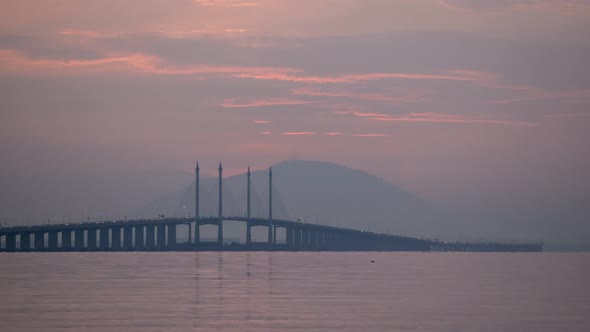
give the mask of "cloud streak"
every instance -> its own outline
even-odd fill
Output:
[[[285,132],[281,133],[282,135],[287,136],[314,136],[318,134],[315,132],[303,131],[299,131],[301,132]]]
[[[535,122],[529,122],[506,120],[482,119],[469,118],[450,115],[443,115],[441,116],[421,116],[417,117],[409,116],[396,117],[392,116],[384,117],[372,117],[371,120],[382,122],[394,122],[417,123],[431,123],[454,124],[476,124],[501,125],[531,127],[537,126]]]
[[[193,0],[197,5],[207,7],[218,7],[229,8],[250,7],[257,7],[258,3],[250,1],[232,0]]]
[[[315,103],[316,102],[310,101],[281,98],[267,98],[265,99],[258,99],[240,103],[233,99],[226,99],[219,105],[225,108],[252,108],[257,107],[280,106],[303,105]]]

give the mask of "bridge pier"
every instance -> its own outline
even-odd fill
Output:
[[[71,230],[63,230],[61,231],[62,235],[61,246],[62,250],[71,250]]]
[[[35,244],[34,249],[38,251],[40,250],[44,250],[45,248],[45,243],[44,239],[45,233],[42,231],[38,231],[34,233],[35,242],[33,243]]]
[[[49,231],[48,234],[48,249],[51,251],[56,251],[58,248],[58,232],[56,231]]]
[[[286,231],[286,244],[287,248],[292,249],[293,249],[293,227],[291,226],[287,226]]]
[[[120,250],[121,248],[121,228],[120,226],[116,226],[111,228],[111,248],[114,250]]]
[[[250,246],[252,242],[251,231],[252,226],[250,220],[248,220],[246,224],[246,245],[249,246]]]
[[[132,226],[126,225],[128,226],[124,226],[123,231],[123,246],[125,250],[132,250],[133,248],[133,230]]]
[[[301,246],[303,250],[309,250],[309,230],[307,227],[303,227],[301,233]]]
[[[217,242],[219,246],[223,246],[223,220],[220,219],[218,223],[218,237]]]
[[[297,226],[294,226],[293,229],[293,246],[295,250],[301,250],[301,227]]]
[[[75,245],[75,250],[80,251],[82,251],[84,248],[84,230],[82,229],[76,229],[74,233],[75,234],[75,238],[74,240],[75,242],[74,247]]]
[[[195,245],[200,245],[200,223],[197,219],[195,222],[194,240]]]
[[[318,230],[316,233],[316,249],[320,250],[323,249],[324,245],[324,233],[322,230]]]
[[[169,224],[168,227],[167,233],[168,237],[168,241],[167,246],[169,249],[173,249],[176,245],[176,224]]]
[[[109,249],[109,228],[107,227],[101,227],[99,230],[100,241],[99,248],[102,251],[108,251]]]
[[[164,249],[166,246],[166,225],[164,224],[158,224],[156,228],[157,228],[157,247],[160,249]]]
[[[144,226],[138,225],[139,226],[135,226],[135,249],[140,250],[144,249]]]
[[[155,225],[151,224],[150,224],[146,226],[146,244],[147,248],[151,249],[155,248]]]
[[[87,230],[87,249],[93,251],[97,249],[97,229],[95,228],[90,228],[88,229]]]
[[[12,233],[6,235],[6,250],[9,251],[15,251],[16,249],[16,234]]]
[[[22,232],[24,233],[20,233],[20,249],[23,250],[30,250],[30,233],[26,232]]]

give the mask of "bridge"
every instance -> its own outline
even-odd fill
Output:
[[[447,242],[414,238],[289,220],[273,219],[272,167],[268,172],[268,218],[251,217],[251,173],[249,167],[246,175],[247,187],[246,216],[223,216],[223,169],[220,162],[218,170],[218,216],[200,216],[200,171],[198,162],[195,169],[195,216],[191,218],[167,218],[124,220],[110,220],[90,222],[0,227],[0,251],[11,252],[50,251],[199,251],[203,250],[264,251],[525,251],[529,252],[542,251],[542,244],[474,243]],[[242,222],[246,225],[245,243],[234,242],[227,243],[224,238],[224,222]],[[201,235],[201,227],[212,224],[217,230],[217,237],[212,241],[206,241]],[[266,241],[253,242],[252,229],[261,226],[266,228]],[[186,227],[188,231],[188,242],[179,242],[177,238],[180,227]],[[276,232],[282,232],[283,236],[279,239]]]

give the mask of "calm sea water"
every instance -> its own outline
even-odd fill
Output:
[[[54,253],[0,254],[0,331],[224,331],[572,331],[590,331],[590,254],[550,253],[304,253],[228,252],[172,253]]]

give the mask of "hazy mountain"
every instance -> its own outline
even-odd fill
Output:
[[[273,165],[273,218],[300,220],[308,222],[412,236],[456,240],[539,241],[552,244],[551,248],[588,248],[587,240],[588,228],[583,225],[588,215],[584,200],[567,200],[567,205],[554,203],[538,204],[521,200],[512,204],[478,199],[430,203],[393,184],[365,172],[326,162],[289,160]],[[76,221],[117,218],[149,218],[164,214],[168,216],[194,216],[194,173],[166,169],[148,170],[139,168],[132,171],[98,171],[41,173],[27,176],[0,176],[0,221],[11,225],[53,222]],[[223,178],[224,216],[244,216],[246,212],[246,175],[239,175]],[[259,170],[252,173],[252,216],[267,218],[268,214],[268,170]],[[201,216],[217,216],[217,178],[201,176]],[[12,170],[2,174],[19,174]]]
[[[365,172],[326,162],[291,160],[273,165],[273,217],[293,219],[322,224],[360,229],[418,236],[435,236],[439,228],[433,218],[434,209],[425,201],[394,185]],[[172,216],[185,216],[194,215],[194,180],[191,185],[169,195],[163,196],[145,207],[146,213],[151,210]],[[224,204],[223,211],[225,216],[245,216],[246,204],[246,175],[242,174],[224,179],[223,188]],[[252,202],[252,215],[266,218],[268,214],[268,170],[252,172],[253,197]],[[217,216],[217,178],[201,178],[201,216]]]

